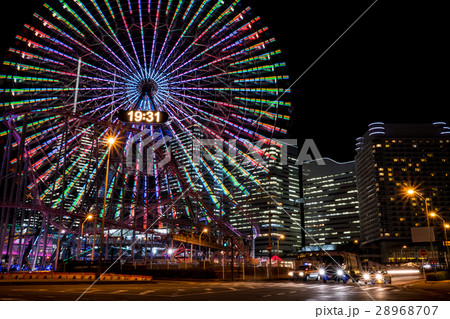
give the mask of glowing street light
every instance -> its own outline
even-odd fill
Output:
[[[284,240],[285,238],[284,234],[280,235],[277,241],[277,257],[278,255],[277,264],[277,275],[279,279],[279,258],[280,260],[279,253],[279,242],[280,240]]]
[[[199,239],[199,250],[201,245],[202,245],[201,242],[201,237],[203,233],[207,233],[208,231],[207,227],[206,229],[205,227],[200,234]],[[204,255],[203,257],[203,267],[204,271],[206,268]]]
[[[424,197],[421,193],[412,188],[408,188],[406,191],[406,194],[410,196],[416,196],[423,200],[425,204],[425,210],[427,218],[427,223],[429,232],[430,250],[432,256],[434,251],[432,241],[431,231],[430,222],[430,214],[428,208],[428,201],[429,199]]]
[[[277,254],[279,258],[279,242],[280,240],[284,240],[285,238],[285,236],[284,235],[280,235],[277,241]]]
[[[81,232],[79,240],[79,243],[77,249],[77,255],[76,259],[78,260],[80,257],[81,250],[81,246],[83,241],[83,235],[84,223],[89,220],[91,220],[93,219],[93,215],[89,214],[90,215],[87,215],[81,226]]]
[[[113,146],[115,143],[115,138],[111,135],[107,140],[108,146],[109,144],[108,151],[107,161],[106,168],[106,173],[105,182],[104,195],[103,210],[101,226],[100,242],[99,253],[99,260],[97,272],[97,278],[99,278],[101,273],[102,260],[104,236],[104,228],[105,216],[107,211],[106,206],[107,193],[109,169],[110,157],[111,150]]]
[[[401,260],[403,257],[403,250],[409,248],[405,245],[403,245],[401,249]]]
[[[444,229],[444,234],[446,250],[446,257],[447,271],[449,268],[449,245],[447,235],[447,229],[449,229],[450,227],[450,225],[440,216],[434,212],[430,212],[430,217],[435,218],[440,218],[438,219],[442,220]]]

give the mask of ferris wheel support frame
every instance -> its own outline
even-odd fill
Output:
[[[47,243],[49,227],[53,227],[58,233],[57,251],[61,249],[59,242],[62,232],[77,235],[78,229],[73,230],[62,227],[62,217],[69,217],[81,221],[87,216],[82,212],[69,212],[63,209],[56,209],[48,207],[39,200],[40,196],[37,187],[34,187],[33,202],[29,202],[24,191],[24,198],[19,198],[21,192],[17,191],[15,199],[11,198],[13,191],[10,195],[10,199],[6,202],[0,202],[0,208],[2,209],[0,243],[0,258],[3,254],[5,239],[14,238],[16,226],[7,227],[9,219],[13,216],[13,221],[11,225],[17,225],[16,217],[18,210],[22,209],[21,218],[22,222],[26,211],[30,211],[29,215],[33,214],[35,219],[37,213],[41,213],[43,226],[32,233],[38,232],[35,237],[44,237],[43,243]],[[222,216],[218,216],[206,201],[192,189],[179,169],[180,165],[172,157],[165,168],[177,177],[185,191],[178,199],[189,197],[201,205],[213,224],[222,232],[225,237],[234,238],[234,243],[237,249],[249,259],[249,255],[244,243],[245,236],[223,220]],[[65,117],[67,122],[69,118],[74,118],[81,122],[93,123],[97,126],[106,127],[112,130],[119,130],[137,134],[141,131],[129,125],[109,123],[110,122],[68,112],[39,111],[43,114]],[[14,119],[22,115],[26,117],[32,109],[14,110],[5,116],[9,119],[6,125],[9,129],[8,140],[14,139],[20,144],[19,151],[24,149],[28,146],[25,140],[27,122],[23,123],[22,131],[18,133],[14,124]],[[37,181],[35,171],[26,168],[33,167],[28,156],[20,156],[16,162],[12,184],[14,186],[19,183],[18,187],[25,185],[25,180],[29,179]],[[150,228],[145,228],[137,225],[131,221],[122,220],[116,221],[109,219],[105,219],[105,223],[110,227],[116,227],[139,232],[157,234]],[[8,166],[6,162],[10,157],[8,153],[2,164],[3,168],[0,177],[0,181],[7,185],[10,176],[6,172]],[[8,239],[6,254],[8,258],[8,270],[12,265],[12,252],[14,244]],[[27,236],[19,235],[20,239],[19,246],[19,252],[25,252],[25,243]],[[160,149],[155,149],[156,159],[163,159],[166,155]],[[36,240],[30,251],[38,250],[41,240]],[[173,224],[189,224],[192,228],[195,223],[188,223],[181,221],[169,220]],[[167,218],[160,217],[153,221],[170,222]],[[18,255],[20,265],[26,256]],[[34,253],[33,264],[35,266],[38,255]],[[52,218],[59,217],[59,223]],[[62,183],[66,183],[64,174]],[[86,228],[86,233],[93,232]],[[16,181],[19,177],[21,182]]]

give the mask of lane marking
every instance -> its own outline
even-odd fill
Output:
[[[101,289],[93,288],[91,289],[87,292],[85,293],[93,293],[101,291]]]
[[[117,294],[129,291],[127,290],[119,290],[115,291],[108,294]]]
[[[5,301],[23,301],[24,299],[9,298],[0,298],[0,300]]]

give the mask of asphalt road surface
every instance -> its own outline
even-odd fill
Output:
[[[89,289],[90,284],[40,285],[18,285],[0,286],[0,300],[7,301],[21,300],[46,301],[56,300],[73,301],[78,300],[89,301],[373,301],[410,301],[419,300],[424,301],[431,300],[436,301],[449,299],[450,293],[448,289],[424,291],[422,287],[407,284],[379,285],[361,285],[354,283],[347,284],[330,282],[325,284],[320,282],[290,282],[286,281],[272,282],[206,282],[184,281],[155,281],[151,283],[117,284],[97,284]]]

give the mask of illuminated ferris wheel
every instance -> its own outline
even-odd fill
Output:
[[[288,79],[276,42],[261,21],[243,1],[175,0],[54,0],[47,2],[38,10],[11,47],[0,77],[3,83],[0,104],[2,125],[0,135],[7,145],[2,165],[2,182],[12,193],[2,194],[2,223],[14,216],[15,229],[2,227],[2,244],[11,232],[24,238],[17,249],[23,251],[30,238],[55,236],[51,231],[63,229],[66,234],[77,234],[87,213],[104,219],[110,229],[119,227],[162,234],[203,225],[213,225],[225,233],[240,233],[223,217],[232,212],[237,212],[239,205],[258,190],[261,176],[268,169],[252,157],[252,153],[265,158],[270,156],[265,150],[275,143],[273,137],[285,134],[290,111]],[[92,233],[95,227],[85,224],[85,232]]]

